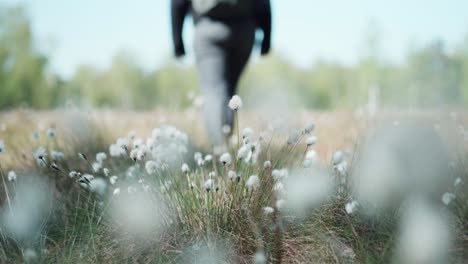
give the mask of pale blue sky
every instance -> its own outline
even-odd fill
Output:
[[[438,38],[445,42],[448,49],[453,49],[468,33],[468,0],[338,0],[272,0],[274,16],[273,48],[286,55],[292,62],[302,66],[310,65],[319,59],[332,60],[351,65],[365,52],[363,42],[371,21],[375,21],[381,31],[382,53],[387,60],[401,63],[410,45],[419,46]],[[120,50],[129,50],[146,69],[151,69],[172,58],[172,53],[170,34],[169,0],[81,0],[77,1],[65,0],[0,0],[5,4],[24,3],[33,22],[33,27],[39,41],[39,47],[51,54],[51,69],[66,77],[71,75],[79,64],[91,64],[101,68],[109,65],[113,55]],[[187,63],[191,62],[191,53],[192,25],[187,22],[186,41],[189,51]]]

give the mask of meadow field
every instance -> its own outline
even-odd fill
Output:
[[[214,153],[207,143],[201,114],[195,108],[180,112],[163,111],[139,112],[66,108],[50,111],[18,110],[0,113],[1,218],[0,263],[339,263],[466,263],[468,256],[468,198],[467,193],[468,171],[466,150],[468,134],[464,129],[468,115],[462,111],[412,111],[380,114],[372,118],[350,112],[298,112],[291,116],[272,120],[258,113],[240,110],[238,114],[239,129],[234,129],[228,148],[222,153]]]

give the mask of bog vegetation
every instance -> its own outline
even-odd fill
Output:
[[[240,126],[234,129],[227,148],[214,151],[205,146],[195,147],[200,134],[187,134],[164,121],[146,134],[132,130],[127,133],[118,128],[115,121],[123,122],[122,116],[115,116],[109,128],[103,126],[103,112],[91,121],[81,109],[69,109],[48,117],[63,117],[66,123],[57,120],[41,121],[39,115],[29,112],[4,114],[0,140],[1,212],[0,262],[65,263],[104,263],[127,262],[151,263],[463,263],[467,258],[467,191],[468,171],[464,144],[468,137],[460,116],[441,114],[437,120],[434,114],[410,119],[400,116],[385,119],[382,126],[374,119],[370,135],[355,138],[355,142],[340,149],[318,150],[338,140],[320,128],[320,122],[295,125],[284,120],[273,120],[268,126],[251,128],[242,118],[238,118]],[[19,115],[24,122],[9,123],[11,115]]]

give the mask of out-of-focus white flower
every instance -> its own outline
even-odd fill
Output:
[[[267,259],[263,250],[259,250],[255,253],[254,257],[253,262],[255,264],[265,264],[267,263]]]
[[[109,178],[109,182],[113,185],[115,184],[118,178],[118,177],[114,175],[115,176],[112,176]]]
[[[309,134],[313,132],[315,128],[315,124],[314,123],[310,123],[308,124],[304,127],[303,131],[305,134]]]
[[[456,197],[456,195],[452,193],[448,192],[447,192],[442,195],[442,201],[447,207]]]
[[[461,184],[462,182],[461,178],[459,177],[457,177],[454,182],[454,185],[455,187]]]
[[[33,153],[33,155],[35,158],[38,165],[44,167],[48,164],[45,163],[47,162],[46,158],[47,154],[46,149],[43,147],[38,147]]]
[[[249,144],[245,145],[243,145],[243,146],[239,148],[237,155],[237,159],[245,161],[247,163],[249,162],[251,157],[252,157],[252,146]]]
[[[317,142],[317,137],[315,136],[309,136],[306,140],[307,147],[308,146],[312,146],[316,144]]]
[[[275,205],[277,209],[281,209],[284,208],[284,207],[286,203],[286,201],[282,199],[281,199],[277,201]]]
[[[91,182],[94,180],[94,176],[90,174],[84,174],[78,179],[78,183],[84,188],[88,188],[89,187]]]
[[[289,172],[287,168],[282,168],[284,169],[275,169],[272,171],[272,175],[275,180],[277,181],[284,178],[287,178],[289,174]]]
[[[439,263],[449,263],[448,259],[448,255],[450,251],[452,237],[446,217],[438,209],[433,207],[425,201],[410,200],[402,217],[400,229],[400,236],[397,242],[398,247],[396,251],[398,259],[392,263],[407,263],[416,264]]]
[[[254,142],[252,146],[252,163],[255,164],[258,162],[259,157],[262,150],[261,144],[258,142]]]
[[[104,168],[103,171],[104,175],[107,177],[109,177],[110,173],[110,170],[108,168]]]
[[[209,177],[212,178],[216,177],[216,172],[215,171],[211,171],[209,174]]]
[[[263,210],[266,215],[268,215],[274,212],[274,209],[271,207],[264,207]]]
[[[132,149],[130,153],[130,158],[135,161],[139,160],[138,159],[138,149],[134,148],[136,149]]]
[[[169,190],[171,187],[173,183],[171,182],[173,181],[167,180],[164,182],[164,186],[166,190]]]
[[[205,160],[204,159],[200,159],[197,161],[197,165],[201,167],[203,167],[205,164]]]
[[[144,142],[142,138],[137,138],[133,140],[133,148],[140,148],[143,144],[144,146]]]
[[[332,157],[332,161],[333,165],[336,165],[340,163],[344,160],[344,155],[342,151],[339,150],[335,152]]]
[[[181,168],[182,172],[187,174],[188,172],[189,174],[190,170],[189,166],[185,163],[184,163]]]
[[[272,167],[270,166],[272,166],[271,161],[267,160],[268,161],[265,161],[263,165],[264,169],[268,169]]]
[[[137,156],[137,160],[143,160],[146,156],[148,152],[148,147],[147,149],[146,145],[141,145],[141,146],[136,149],[138,149]]]
[[[348,165],[347,161],[343,160],[343,161],[333,166],[334,171],[336,172],[338,176],[345,176],[347,172],[348,166]]]
[[[242,138],[244,139],[248,138],[246,139],[252,140],[254,135],[254,132],[252,128],[248,127],[247,127],[242,130]]]
[[[203,159],[203,157],[202,153],[198,152],[195,152],[194,155],[194,161],[197,162],[199,162],[197,161]]]
[[[206,155],[204,159],[206,162],[211,162],[213,158],[213,156],[211,155]]]
[[[416,195],[426,197],[441,191],[442,186],[446,186],[448,178],[444,175],[450,174],[448,166],[449,158],[447,147],[442,141],[440,137],[428,123],[415,122],[412,120],[403,122],[397,127],[387,124],[376,129],[359,149],[359,156],[353,166],[351,179],[356,191],[356,195],[359,201],[364,201],[362,209],[368,213],[374,214],[404,200],[410,196]],[[368,208],[367,204],[372,204],[372,208]]]
[[[269,137],[269,136],[268,132],[264,131],[260,133],[259,138],[259,142],[267,142]]]
[[[115,190],[114,188],[113,195],[119,195],[121,191],[120,188],[116,188]]]
[[[153,129],[151,134],[152,138],[154,138],[156,141],[160,139],[161,135],[161,130],[160,128],[157,128]]]
[[[107,157],[106,153],[102,152],[98,153],[96,155],[96,161],[100,163],[102,163],[105,159],[106,161]]]
[[[228,178],[233,181],[238,180],[240,179],[240,175],[234,171],[233,170],[229,170],[228,174]]]
[[[214,186],[214,181],[213,179],[210,179],[206,180],[203,186],[206,191],[209,192]]]
[[[345,205],[345,207],[346,213],[349,214],[353,214],[356,209],[358,205],[358,202],[354,200],[349,202]]]
[[[13,182],[11,181],[16,181],[17,177],[17,174],[13,171],[9,171],[8,174],[8,181]]]
[[[145,163],[145,168],[146,172],[150,175],[156,173],[159,168],[159,164],[155,161],[150,160]]]
[[[242,108],[242,100],[238,95],[234,95],[230,100],[228,105],[232,110],[236,111]]]
[[[0,154],[2,154],[6,152],[6,148],[5,144],[3,140],[0,140]]]
[[[96,178],[90,182],[89,185],[89,187],[90,191],[97,194],[101,196],[104,196],[106,192],[107,188],[107,185],[104,179],[102,178]]]
[[[114,157],[118,157],[125,154],[125,150],[120,146],[116,144],[111,144],[109,147],[109,152],[110,156]]]
[[[230,154],[226,152],[221,155],[219,159],[222,164],[225,165],[230,165],[232,161],[231,156]]]
[[[316,151],[314,150],[308,150],[306,154],[305,159],[310,160],[313,162],[316,162],[318,159],[318,155]]]
[[[126,138],[118,138],[116,144],[119,147],[125,150],[128,149],[129,144],[129,140]]]
[[[314,162],[310,159],[305,159],[303,162],[303,166],[304,168],[308,168],[312,167],[312,166]]]
[[[47,136],[51,138],[57,137],[56,136],[56,130],[53,128],[49,128],[47,131]]]
[[[222,128],[223,133],[227,135],[231,133],[231,126],[229,125],[224,125]]]
[[[313,169],[297,169],[292,172],[290,176],[283,180],[284,186],[284,190],[287,194],[288,204],[295,214],[302,214],[313,208],[318,206],[324,202],[329,196],[333,188],[333,183],[326,171],[315,168]]]
[[[299,131],[298,131],[294,129],[294,130],[291,131],[288,138],[287,143],[287,144],[292,145],[297,144],[300,138],[300,134]]]
[[[260,185],[260,180],[258,176],[256,175],[251,175],[248,179],[246,183],[246,185],[249,190],[249,191],[256,190]]]
[[[127,178],[135,178],[139,172],[138,173],[138,168],[135,166],[130,166],[127,170],[126,174]]]
[[[59,151],[52,150],[50,153],[51,158],[55,161],[59,161],[64,159],[64,153]]]
[[[95,162],[92,164],[93,170],[96,174],[98,172],[102,169],[102,164],[98,162]]]
[[[23,256],[25,263],[32,263],[37,259],[37,255],[36,251],[30,248],[28,248],[23,252]]]

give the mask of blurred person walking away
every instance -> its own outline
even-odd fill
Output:
[[[171,0],[172,28],[174,50],[176,58],[185,55],[185,50],[182,35],[184,19],[191,12],[195,25],[194,48],[199,81],[204,99],[204,116],[209,138],[213,146],[219,146],[224,144],[226,139],[223,133],[223,126],[228,125],[232,131],[234,123],[234,112],[228,108],[228,102],[231,97],[236,94],[239,79],[249,59],[255,40],[255,30],[260,29],[263,33],[263,39],[261,43],[261,55],[267,55],[270,49],[271,25],[271,13],[270,0]]]

